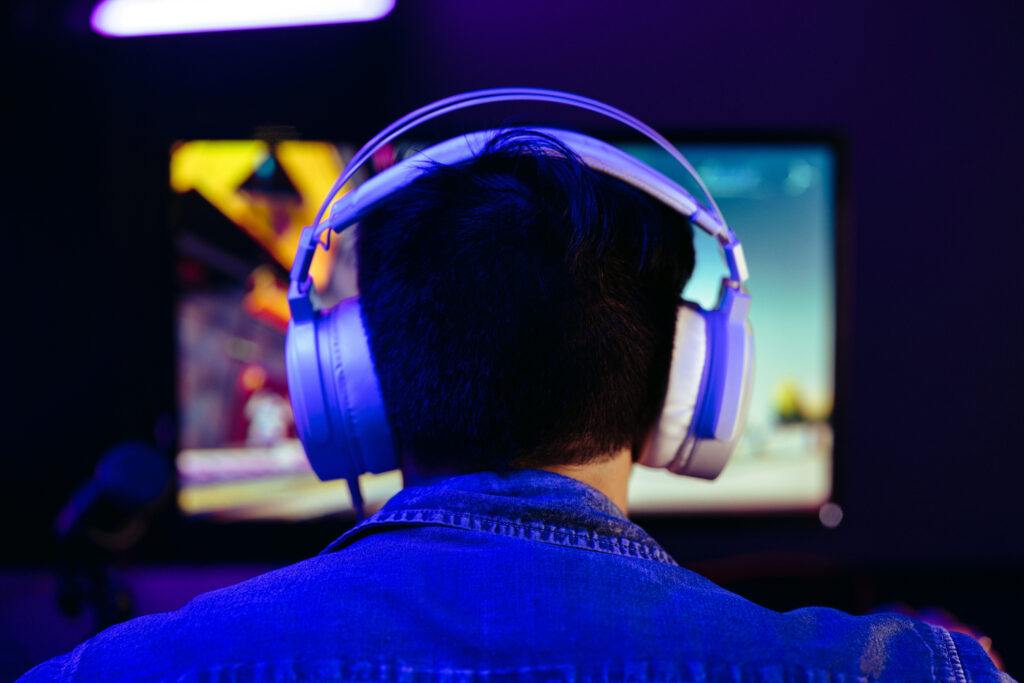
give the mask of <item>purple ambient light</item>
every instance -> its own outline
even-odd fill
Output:
[[[392,10],[395,0],[101,0],[93,10],[90,21],[93,31],[108,37],[122,37],[238,30],[369,21],[383,18]]]

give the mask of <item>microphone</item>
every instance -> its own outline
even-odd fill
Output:
[[[91,608],[97,630],[130,618],[134,612],[132,596],[125,586],[109,574],[107,566],[111,560],[136,544],[147,530],[151,518],[165,500],[171,488],[171,469],[168,457],[144,442],[128,441],[115,446],[101,456],[92,477],[74,492],[57,516],[54,527],[57,543],[57,602],[64,614],[77,615],[87,606]]]
[[[146,443],[130,441],[117,445],[105,453],[97,464],[93,477],[78,489],[60,511],[55,522],[55,531],[59,541],[66,542],[84,536],[98,546],[114,551],[123,550],[138,540],[148,518],[169,488],[171,480],[170,466],[166,457]]]

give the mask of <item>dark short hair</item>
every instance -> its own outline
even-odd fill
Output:
[[[463,472],[561,464],[580,464],[636,445],[659,414],[666,390],[678,300],[694,266],[693,233],[686,218],[628,184],[590,168],[555,137],[516,128],[495,136],[475,158],[453,165],[432,165],[424,175],[398,191],[360,223],[356,247],[361,304],[372,353],[397,450],[425,471],[454,470]]]

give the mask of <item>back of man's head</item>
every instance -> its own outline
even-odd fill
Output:
[[[536,132],[513,130],[497,136],[472,160],[449,166],[435,166],[360,222],[357,244],[361,305],[389,420],[399,452],[423,472],[498,470],[514,467],[588,463],[637,445],[659,414],[666,387],[678,298],[695,265],[691,228],[684,217],[623,182],[591,169],[557,140]]]

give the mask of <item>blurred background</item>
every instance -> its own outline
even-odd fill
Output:
[[[1020,3],[827,3],[522,1],[513,3],[399,0],[377,20],[330,25],[134,37],[103,36],[91,23],[95,1],[8,2],[9,155],[4,194],[12,240],[4,275],[8,303],[3,518],[8,544],[0,568],[0,677],[8,679],[122,618],[177,607],[195,595],[315,554],[353,523],[341,488],[313,489],[296,453],[274,349],[280,338],[279,291],[295,235],[348,155],[390,120],[430,100],[473,88],[520,85],[565,89],[612,103],[653,124],[693,154],[738,232],[758,246],[750,265],[767,303],[776,277],[791,309],[812,313],[802,324],[762,308],[779,377],[764,384],[764,443],[817,453],[789,478],[765,475],[768,447],[749,445],[750,478],[682,493],[645,479],[637,518],[681,563],[755,601],[780,611],[818,603],[857,613],[897,608],[973,632],[996,651],[1012,674],[1024,673],[1021,578],[1024,565],[1019,403],[1023,306],[1016,300],[1022,119]],[[350,254],[341,240],[318,284],[342,295],[352,286]],[[796,225],[814,240],[787,289],[782,264],[792,254]],[[396,483],[370,482],[371,494],[384,498]],[[216,342],[233,314],[230,340]],[[209,379],[232,362],[230,378]]]

